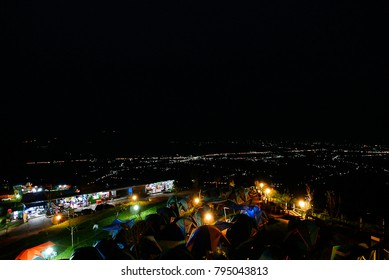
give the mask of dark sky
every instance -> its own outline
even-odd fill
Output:
[[[132,137],[160,137],[166,135],[170,137],[245,138],[277,137],[320,138],[379,141],[389,141],[385,135],[388,130],[388,48],[385,11],[379,7],[367,7],[351,1],[249,1],[204,1],[92,1],[27,1],[6,1],[1,9],[3,46],[2,65],[6,72],[2,77],[0,122],[3,137],[15,135],[82,135],[105,129],[117,129]]]

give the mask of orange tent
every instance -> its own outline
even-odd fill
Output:
[[[230,247],[229,241],[217,227],[213,225],[202,225],[194,230],[189,240],[187,241],[186,246],[190,252],[194,259],[214,259],[217,254],[219,254],[218,249],[222,249],[219,251],[223,251],[223,249]]]
[[[41,253],[50,247],[55,246],[54,242],[48,241],[44,243],[28,249],[23,250],[15,259],[16,260],[32,260],[36,258],[44,258],[43,254]]]

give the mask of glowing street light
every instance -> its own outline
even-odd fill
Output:
[[[303,200],[299,200],[298,204],[300,208],[302,211],[302,218],[305,219],[306,212],[309,207],[309,203],[307,203],[307,202]]]
[[[137,211],[135,212],[139,211],[140,208],[138,204],[137,204],[133,206],[134,211]]]
[[[132,197],[133,202],[134,201],[137,201],[138,198],[137,195],[134,194]]]
[[[195,205],[198,205],[200,202],[200,200],[197,196],[196,199],[195,197],[193,201]]]
[[[270,195],[272,190],[270,188],[266,188],[265,193],[265,199],[267,204],[267,201],[270,201]]]
[[[212,223],[214,219],[214,217],[212,213],[209,212],[205,214],[204,219],[206,224]]]

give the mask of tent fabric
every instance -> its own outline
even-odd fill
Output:
[[[241,187],[235,187],[231,192],[227,198],[231,201],[237,204],[242,204],[249,200],[249,190]]]
[[[284,247],[290,259],[308,259],[317,242],[320,228],[314,221],[308,220],[303,220],[301,221],[295,221],[294,223],[290,223],[290,230],[286,235],[284,239]]]
[[[180,217],[175,220],[174,223],[178,226],[181,231],[182,235],[186,238],[186,237],[191,235],[192,231],[197,227],[192,217],[191,217],[183,216],[185,217]]]
[[[177,204],[178,204],[178,211],[180,215],[185,212],[188,211],[189,207],[187,201],[183,198],[179,200]]]
[[[164,219],[167,225],[168,224],[172,221],[172,217],[173,219],[177,217],[177,216],[176,212],[172,209],[167,207],[164,207],[157,209],[157,214],[160,214]]]
[[[171,223],[167,225],[160,231],[160,232],[157,237],[157,239],[161,240],[180,241],[185,239],[185,234],[181,229],[176,223]]]
[[[53,242],[49,241],[46,242],[41,244],[22,251],[15,259],[18,260],[31,260],[35,258],[36,257],[40,257],[44,258],[43,254],[41,253],[50,247],[55,246],[55,245]]]
[[[173,204],[176,204],[177,206],[177,197],[174,195],[173,195],[169,197],[166,204],[166,207],[170,208]]]
[[[223,231],[231,227],[233,224],[229,222],[218,221],[213,225],[216,227],[221,231]]]
[[[141,259],[146,260],[155,259],[159,258],[162,252],[163,251],[161,247],[158,243],[154,236],[149,236],[147,235],[142,237],[137,245],[136,244],[138,251],[138,258]],[[132,248],[135,249],[135,247]]]
[[[202,225],[202,222],[201,213],[198,211],[192,215],[194,221],[198,227]]]
[[[123,260],[134,259],[132,256],[126,253],[122,250],[119,247],[116,243],[116,242],[111,239],[102,239],[95,242],[94,246],[93,247],[97,248],[105,260]]]
[[[86,247],[82,247],[74,249],[71,256],[70,256],[69,260],[104,260],[104,258],[103,256],[97,248],[92,246],[88,246]]]
[[[154,214],[150,214],[145,217],[145,220],[148,226],[148,232],[153,235],[156,236],[160,233],[163,226],[166,225],[166,222],[164,218],[160,215],[156,213],[152,213]]]
[[[227,229],[226,236],[227,238],[230,242],[233,247],[237,246],[243,242],[254,236],[254,235],[257,231],[257,227],[255,219],[245,214],[236,214],[232,219],[231,223],[232,223],[231,227]]]
[[[116,238],[115,237],[120,231],[123,227],[125,225],[131,228],[135,222],[135,219],[132,219],[123,221],[119,219],[115,219],[111,224],[103,228],[103,230],[109,231],[112,238]]]
[[[185,244],[181,244],[169,249],[162,253],[159,259],[162,260],[193,260],[193,257],[189,251],[186,247]]]
[[[221,231],[216,227],[212,225],[204,225],[199,227],[194,231],[192,235],[188,241],[186,246],[189,251],[195,259],[206,259],[213,258],[212,255],[216,253],[218,248],[220,249],[229,247],[230,245],[229,241],[225,238]]]
[[[38,250],[31,248],[29,249],[24,250],[14,259],[17,260],[32,260],[36,257],[43,257],[42,253]]]
[[[268,220],[268,218],[266,214],[259,206],[255,205],[240,205],[235,203],[231,203],[229,206],[229,208],[236,210],[240,210],[241,212],[242,213],[247,215],[255,219],[256,222],[259,228],[261,226]]]

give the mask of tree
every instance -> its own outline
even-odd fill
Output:
[[[273,200],[283,207],[284,208],[286,208],[285,211],[288,207],[288,205],[291,205],[293,200],[294,199],[293,194],[289,193],[289,191],[288,190],[284,190],[282,193],[277,191],[274,191],[273,198]]]
[[[325,192],[326,200],[326,210],[327,210],[330,217],[331,218],[336,218],[339,216],[340,212],[341,199],[339,195],[338,197],[333,190],[328,190]]]
[[[311,207],[311,204],[313,200],[314,190],[311,190],[310,186],[307,183],[306,186],[306,191],[307,195],[306,196],[306,200],[309,206]]]

